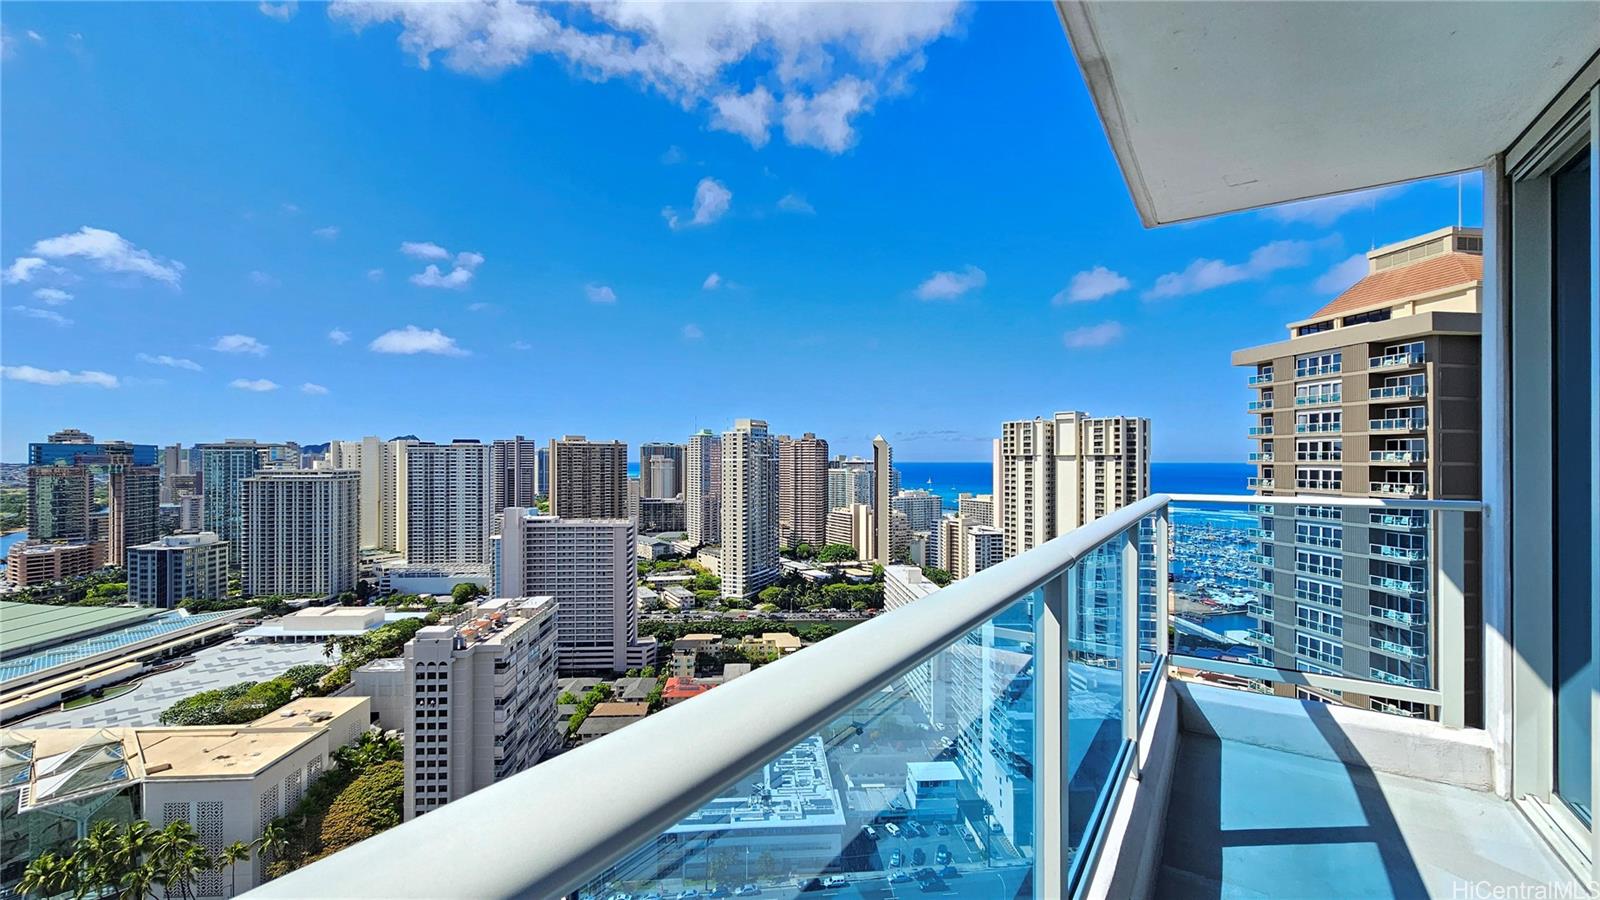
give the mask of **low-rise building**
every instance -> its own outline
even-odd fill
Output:
[[[130,547],[127,554],[128,599],[141,605],[170,609],[179,606],[187,599],[217,599],[225,596],[228,586],[228,545],[212,532],[201,532],[193,534],[174,534],[163,536],[152,542]]]
[[[425,612],[393,612],[383,607],[367,606],[313,606],[293,612],[244,631],[241,636],[244,640],[277,643],[322,643],[328,639],[360,635],[379,627],[387,622],[408,618],[422,618]]]
[[[645,702],[603,702],[596,705],[580,725],[574,736],[576,743],[580,746],[641,720],[649,714],[649,704]]]
[[[250,724],[219,727],[64,729],[17,729],[0,732],[5,781],[0,786],[0,829],[5,835],[5,866],[0,871],[0,893],[12,897],[18,888],[24,863],[48,851],[65,855],[94,822],[126,824],[143,817],[156,829],[181,820],[194,826],[200,845],[213,856],[235,841],[254,845],[268,822],[291,811],[314,781],[333,766],[332,752],[356,739],[368,727],[369,703],[362,697],[302,698]],[[194,895],[201,898],[226,897],[250,890],[263,880],[265,865],[257,857],[228,871],[201,872],[194,883]]]
[[[470,584],[490,590],[492,582],[491,564],[467,563],[417,563],[401,560],[378,567],[378,590],[381,595],[404,594],[450,596],[457,585]]]
[[[740,641],[741,648],[753,648],[786,655],[802,648],[804,642],[797,636],[787,632],[766,632],[758,636],[754,635],[747,636]]]
[[[89,574],[101,565],[103,555],[96,546],[87,543],[22,540],[12,544],[7,553],[6,579],[13,587],[23,588],[35,586]]]

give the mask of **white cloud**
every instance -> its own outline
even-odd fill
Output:
[[[585,284],[585,293],[589,302],[608,304],[615,303],[617,299],[616,293],[610,286],[596,283]]]
[[[705,279],[702,285],[702,289],[708,291],[715,290],[721,286],[723,280],[719,273],[713,271]]]
[[[1098,265],[1091,269],[1076,273],[1065,288],[1054,296],[1053,303],[1057,304],[1095,301],[1131,288],[1131,282],[1124,276],[1103,266]]]
[[[263,0],[258,5],[258,10],[264,15],[282,22],[286,22],[293,18],[297,11],[297,0],[282,0],[282,2],[268,2],[268,0]]]
[[[45,39],[39,32],[30,29],[26,31],[27,37],[37,43],[41,44],[45,43]]]
[[[252,284],[259,287],[268,288],[277,286],[279,283],[278,279],[265,272],[258,270],[253,270],[248,273],[248,277]]]
[[[1316,280],[1313,287],[1318,293],[1334,294],[1342,292],[1368,274],[1369,264],[1365,253],[1356,253],[1333,266]]]
[[[455,340],[436,329],[424,330],[411,324],[402,329],[389,330],[372,341],[369,346],[370,350],[381,353],[409,355],[420,353],[426,353],[449,356],[465,356],[469,353],[457,346]]]
[[[1246,262],[1234,264],[1212,259],[1197,258],[1184,271],[1167,273],[1160,276],[1153,287],[1144,292],[1144,299],[1156,299],[1193,294],[1236,283],[1262,279],[1276,271],[1305,265],[1310,261],[1313,243],[1305,241],[1284,240],[1269,243],[1254,250]]]
[[[117,376],[102,372],[90,370],[75,372],[67,370],[49,370],[24,365],[20,366],[0,366],[0,374],[7,379],[41,385],[56,386],[78,384],[110,388],[117,388],[121,385]]]
[[[779,199],[777,206],[779,210],[785,212],[810,215],[815,214],[815,209],[804,196],[794,193],[790,193]]]
[[[340,234],[341,229],[337,226],[329,225],[315,229],[311,232],[313,236],[329,241],[336,240]]]
[[[213,351],[232,353],[245,353],[259,356],[267,354],[268,346],[251,336],[240,334],[230,334],[219,337],[212,346]]]
[[[855,77],[846,77],[822,93],[808,97],[791,94],[783,100],[783,124],[785,136],[791,144],[814,147],[838,154],[850,148],[855,142],[856,135],[851,119],[871,109],[876,90],[873,85]]]
[[[685,161],[686,157],[681,148],[676,145],[671,145],[662,155],[660,159],[661,163],[665,165],[675,165]]]
[[[671,229],[677,230],[681,228],[704,226],[714,223],[728,211],[733,194],[725,185],[710,176],[701,179],[697,185],[693,205],[693,216],[687,223],[680,219],[675,209],[669,206],[663,209],[662,214]]]
[[[417,259],[426,260],[439,260],[448,259],[451,254],[443,247],[431,242],[415,242],[407,241],[400,244],[400,252]]]
[[[180,358],[167,355],[152,355],[140,352],[136,355],[136,359],[140,362],[194,371],[203,371],[202,366],[194,361],[186,358]]]
[[[701,340],[704,336],[702,329],[697,325],[691,323],[683,326],[681,332],[684,339],[694,341]]]
[[[327,337],[329,341],[336,345],[342,345],[350,340],[350,335],[341,329],[335,328],[327,333]]]
[[[1302,223],[1326,228],[1345,215],[1354,211],[1374,208],[1378,202],[1392,197],[1405,190],[1402,184],[1368,190],[1340,194],[1283,204],[1262,210],[1261,215],[1278,222],[1288,224]]]
[[[453,267],[447,272],[431,262],[422,272],[410,276],[410,282],[420,287],[460,290],[468,286],[473,278],[475,269],[484,262],[484,255],[471,251],[464,251],[455,255]],[[452,255],[446,248],[431,242],[403,242],[400,247],[402,254],[424,260],[450,260]],[[373,278],[373,273],[369,271],[369,278]],[[373,270],[378,272],[381,278],[381,270]]]
[[[511,342],[510,348],[519,351],[529,351],[535,348],[531,342],[519,339]]]
[[[60,289],[47,287],[35,290],[32,295],[37,299],[49,305],[61,305],[73,299],[74,294]]]
[[[1124,328],[1119,322],[1111,321],[1100,324],[1073,329],[1064,333],[1063,340],[1066,347],[1075,349],[1101,347],[1119,341],[1124,334]]]
[[[18,257],[5,271],[3,280],[7,283],[22,283],[30,281],[34,273],[42,268],[47,268],[48,264],[44,259],[36,257]]]
[[[15,312],[25,316],[42,320],[61,327],[71,326],[74,321],[52,310],[22,305],[17,305],[10,308]]]
[[[449,273],[443,273],[437,265],[429,264],[423,272],[412,275],[409,279],[411,283],[421,287],[452,289],[463,289],[469,284],[474,274],[470,270],[460,267],[453,268]]]
[[[854,118],[871,110],[877,98],[906,93],[911,77],[924,66],[927,46],[962,29],[962,4],[955,2],[802,4],[785,2],[600,4],[575,8],[539,3],[413,3],[391,2],[334,2],[328,12],[358,29],[382,23],[399,23],[399,46],[426,69],[438,58],[450,69],[488,77],[543,55],[563,60],[576,74],[594,81],[624,80],[655,92],[688,111],[707,114],[712,128],[737,133],[759,147],[769,139],[771,119],[781,108],[784,134],[793,143],[838,153],[855,143]]]
[[[776,102],[771,92],[764,86],[758,86],[748,93],[741,93],[735,90],[720,94],[710,100],[714,110],[710,125],[711,129],[731,132],[746,138],[756,148],[764,146],[769,140],[770,127],[776,106]]]
[[[301,208],[296,204],[292,202],[283,202],[280,207],[283,212],[288,215],[297,215],[301,212]]]
[[[974,266],[968,265],[958,272],[948,271],[936,272],[919,285],[916,290],[916,296],[923,300],[944,300],[955,299],[968,292],[983,287],[986,283],[986,272]]]
[[[138,275],[175,286],[179,285],[185,266],[179,261],[162,259],[134,245],[116,233],[108,230],[84,226],[78,231],[38,241],[32,246],[31,257],[18,258],[7,272],[7,281],[26,281],[41,264],[38,258],[49,259],[81,258],[108,272]]]
[[[366,276],[369,281],[381,281],[384,277],[384,270],[381,268],[372,268],[367,271]]]
[[[267,379],[245,379],[239,378],[230,382],[230,387],[237,389],[255,392],[268,392],[278,390],[279,384]]]
[[[324,386],[313,383],[307,382],[302,384],[301,389],[302,392],[309,395],[325,395],[329,393],[329,389]]]

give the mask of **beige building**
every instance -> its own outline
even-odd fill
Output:
[[[1425,516],[1401,509],[1384,511],[1315,505],[1314,495],[1408,499],[1472,499],[1480,491],[1480,348],[1483,235],[1480,230],[1448,227],[1368,252],[1366,275],[1311,316],[1288,324],[1288,340],[1234,352],[1233,363],[1249,370],[1252,451],[1248,458],[1258,469],[1248,486],[1260,494],[1308,496],[1307,503],[1261,513],[1263,596],[1250,608],[1259,623],[1253,641],[1271,663],[1425,687],[1429,684],[1427,594],[1431,552]],[[1468,569],[1466,591],[1469,609],[1478,596],[1478,572]]]
[[[1052,417],[1004,422],[998,452],[999,490],[997,517],[1004,539],[1004,553],[1007,558],[1032,549],[1149,494],[1150,420],[1136,417],[1091,417],[1081,412],[1058,412]]]
[[[855,548],[859,559],[870,559],[872,555],[872,543],[874,539],[874,519],[872,509],[868,504],[853,503],[842,508],[833,510],[828,514],[825,538],[825,544],[843,544]]]
[[[558,746],[555,716],[557,651],[557,602],[549,597],[501,598],[474,605],[449,623],[423,627],[405,647],[403,669],[397,673],[407,692],[404,818],[413,818],[538,763]]]
[[[580,435],[568,435],[551,441],[549,457],[549,501],[551,514],[570,518],[617,519],[632,517],[628,499],[628,446],[621,441],[592,442]]]
[[[26,588],[90,574],[100,563],[100,556],[92,545],[82,542],[20,540],[10,546],[7,553],[6,580],[13,587]]]
[[[326,597],[355,589],[359,555],[359,472],[347,470],[264,469],[241,481],[242,544],[240,554],[242,588],[248,596],[276,595]]]
[[[360,474],[360,547],[366,549],[405,553],[407,549],[407,514],[408,486],[406,449],[417,442],[409,439],[385,441],[375,436],[367,436],[359,441],[330,441],[324,468],[358,470]]]
[[[204,849],[214,856],[232,842],[254,843],[268,822],[291,811],[313,781],[333,766],[332,752],[356,739],[368,727],[369,702],[360,696],[299,699],[245,726],[77,729],[11,729],[0,732],[4,753],[4,793],[6,879],[0,887],[9,896],[16,888],[11,860],[26,861],[47,851],[64,852],[95,822],[145,819],[158,829],[178,820],[192,824]],[[228,897],[248,891],[261,882],[265,864],[253,853],[251,861],[225,871],[202,872],[193,887],[199,898]]]
[[[455,440],[448,444],[418,443],[406,447],[407,511],[407,534],[406,557],[412,563],[459,563],[480,564],[489,562],[489,543],[493,528],[491,447],[475,440]]]
[[[636,535],[634,523],[626,519],[571,519],[542,515],[538,511],[513,507],[505,511],[501,533],[495,536],[493,595],[497,597],[551,596],[557,603],[559,669],[564,673],[619,672],[655,663],[655,640],[638,638]]]
[[[776,581],[779,575],[778,447],[764,420],[740,419],[722,437],[721,568],[721,592],[724,597],[749,597]]]
[[[828,442],[808,432],[797,438],[778,436],[779,476],[779,516],[780,546],[795,547],[806,543],[819,550],[826,537],[826,519],[828,512]]]
[[[685,452],[685,482],[684,487],[686,530],[689,542],[696,547],[720,543],[721,477],[721,450],[720,437],[708,429],[703,429],[690,437]]]

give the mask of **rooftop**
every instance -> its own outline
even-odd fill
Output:
[[[1313,314],[1311,318],[1318,319],[1434,294],[1449,290],[1470,287],[1481,283],[1483,275],[1483,259],[1481,255],[1461,252],[1449,252],[1411,264],[1370,273]]]
[[[4,619],[4,629],[0,633],[0,659],[5,659],[119,628],[148,619],[155,614],[155,610],[132,607],[83,607],[34,604],[0,601],[0,619]]]
[[[0,661],[0,686],[14,679],[72,664],[158,638],[166,638],[250,615],[252,610],[244,609],[192,615],[181,611],[163,612],[129,608],[33,607],[57,613],[68,610],[74,612],[121,612],[135,614],[105,626],[64,635],[65,641]],[[6,618],[5,641],[14,640],[10,611],[0,607],[0,615]],[[54,622],[47,625],[41,622],[36,627],[49,629],[59,627]],[[23,622],[28,623],[30,614],[25,612]],[[6,603],[6,607],[30,605]]]

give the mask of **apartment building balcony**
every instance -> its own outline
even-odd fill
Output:
[[[1375,637],[1370,639],[1371,647],[1387,654],[1406,659],[1422,659],[1426,654],[1422,648],[1381,639]]]
[[[1399,560],[1412,561],[1425,559],[1427,554],[1426,550],[1419,548],[1405,547],[1376,543],[1372,543],[1369,548],[1372,555]]]
[[[1253,386],[1273,383],[1274,375],[1272,368],[1267,368],[1247,378],[1247,385]]]
[[[1251,602],[1246,605],[1246,610],[1248,615],[1257,619],[1270,620],[1274,618],[1274,611],[1272,605],[1259,602]]]
[[[1248,402],[1247,409],[1252,412],[1269,411],[1273,409],[1273,400],[1270,398],[1266,398]]]
[[[1370,462],[1379,464],[1414,465],[1425,463],[1427,455],[1425,450],[1374,450],[1369,453]]]
[[[1369,430],[1373,432],[1390,433],[1406,433],[1421,432],[1426,430],[1426,419],[1422,417],[1411,417],[1379,418],[1369,420]]]
[[[1426,592],[1426,586],[1421,580],[1410,580],[1378,575],[1369,575],[1369,585],[1388,591],[1396,593],[1422,594]]]
[[[1246,641],[1251,644],[1267,648],[1273,648],[1275,640],[1273,634],[1267,631],[1256,629],[1252,629],[1248,631]]]
[[[1375,681],[1393,685],[1423,687],[1419,680],[1409,679],[1374,667],[1370,669],[1370,677]]]
[[[1257,452],[1252,452],[1248,454],[1248,460],[1252,462],[1267,462],[1269,463],[1274,461],[1274,453],[1271,451],[1261,451]]]
[[[1253,437],[1258,436],[1270,436],[1275,432],[1271,423],[1260,425],[1248,427],[1248,435]]]
[[[1340,492],[1343,488],[1343,480],[1319,479],[1297,479],[1296,486],[1297,490],[1323,492]]]
[[[1369,389],[1369,400],[1378,402],[1385,401],[1419,399],[1425,397],[1427,393],[1425,385],[1392,385]]]
[[[1264,551],[1254,554],[1250,554],[1248,558],[1252,563],[1257,564],[1265,568],[1272,568],[1275,564],[1273,554],[1269,551]]]
[[[1411,613],[1385,606],[1373,605],[1369,607],[1371,616],[1381,618],[1408,626],[1419,624],[1419,619]]]
[[[1369,519],[1369,524],[1376,527],[1408,531],[1420,531],[1425,530],[1428,524],[1427,515],[1419,511],[1382,509],[1384,510],[1373,510]]]
[[[1296,380],[1340,374],[1342,370],[1342,364],[1336,363],[1303,366],[1296,369],[1295,376]]]
[[[1338,422],[1313,422],[1309,423],[1296,423],[1296,433],[1336,433],[1341,431],[1342,427],[1342,423]]]
[[[1423,351],[1417,350],[1370,357],[1368,361],[1368,370],[1384,370],[1388,371],[1418,367],[1423,365],[1426,361],[1426,356]]]
[[[1253,539],[1270,541],[1275,539],[1275,535],[1272,529],[1266,528],[1255,527],[1245,529],[1246,536]]]
[[[1425,484],[1418,482],[1372,481],[1370,485],[1370,493],[1389,496],[1419,496],[1426,492]]]
[[[1273,490],[1275,483],[1275,479],[1268,477],[1251,477],[1247,479],[1247,487],[1252,490]]]
[[[1295,407],[1311,407],[1337,405],[1342,402],[1342,395],[1338,393],[1324,394],[1301,395],[1295,397]]]

